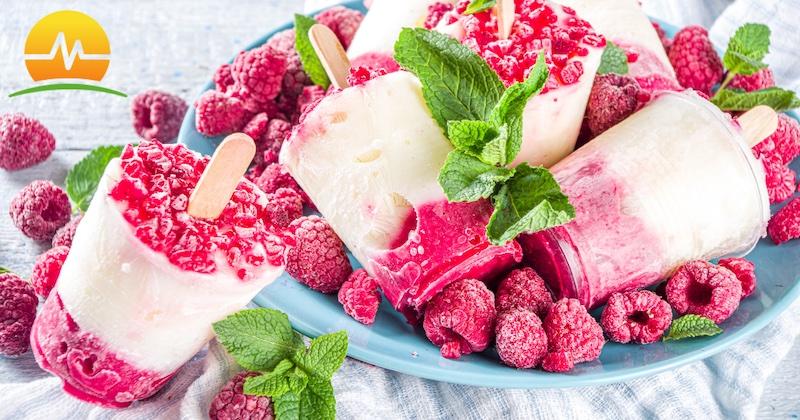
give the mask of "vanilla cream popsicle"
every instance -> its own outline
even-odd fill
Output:
[[[565,225],[519,238],[528,260],[550,285],[558,297],[575,298],[588,307],[595,307],[604,303],[612,293],[646,287],[661,281],[682,263],[695,259],[708,260],[729,255],[741,255],[750,251],[758,239],[764,235],[770,212],[763,169],[744,140],[742,128],[717,108],[690,90],[685,93],[664,93],[643,109],[601,135],[553,167],[552,172],[576,209],[576,219]]]
[[[492,207],[487,201],[468,203],[449,203],[437,181],[438,174],[452,147],[431,115],[423,98],[420,81],[408,72],[398,71],[329,95],[304,117],[281,151],[281,161],[311,198],[322,214],[369,273],[376,278],[389,302],[411,320],[415,319],[426,302],[449,283],[464,278],[484,279],[504,271],[521,260],[521,250],[514,241],[504,246],[491,246],[484,233]]]
[[[112,161],[107,167],[90,206],[77,230],[72,247],[56,285],[35,321],[31,338],[33,351],[40,366],[61,378],[65,391],[82,400],[105,406],[122,407],[153,394],[213,337],[211,324],[242,308],[263,288],[283,273],[284,243],[265,217],[266,196],[249,181],[241,180],[221,216],[215,220],[197,219],[186,213],[189,197],[208,161],[182,146],[143,141],[137,148],[127,146],[121,157]]]

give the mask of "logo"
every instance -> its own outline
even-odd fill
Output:
[[[56,81],[54,83],[44,84],[14,92],[8,96],[13,97],[31,93],[56,90],[86,90],[107,93],[125,97],[124,93],[95,84],[77,83],[79,81],[87,81],[93,83],[101,82],[110,64],[111,50],[109,40],[102,26],[91,17],[78,11],[64,10],[47,15],[37,22],[29,32],[25,45],[24,53],[25,65],[29,74],[34,82]]]

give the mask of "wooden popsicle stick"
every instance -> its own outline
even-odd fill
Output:
[[[515,4],[514,0],[498,0],[496,5],[497,9],[498,35],[500,39],[508,39],[512,29],[515,18]]]
[[[755,107],[738,117],[737,120],[742,129],[743,136],[750,147],[753,147],[771,135],[777,130],[778,124],[778,117],[775,111],[768,106],[761,105]]]
[[[217,219],[229,201],[242,177],[247,170],[256,152],[256,147],[252,138],[242,133],[236,133],[230,135],[223,140],[217,148],[200,178],[189,200],[187,212],[193,217],[207,219]]]
[[[315,24],[309,30],[309,38],[314,49],[334,87],[341,89],[348,87],[347,76],[349,72],[351,65],[349,60],[342,45],[333,31],[325,25],[319,24]]]

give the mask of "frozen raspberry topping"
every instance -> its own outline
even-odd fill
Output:
[[[572,363],[579,363],[594,360],[598,358],[605,343],[602,329],[595,319],[587,312],[586,308],[576,299],[564,298],[555,303],[543,323],[548,340],[549,353],[566,353]]]
[[[675,37],[669,51],[669,59],[675,70],[678,81],[683,87],[692,89],[709,94],[713,86],[721,81],[724,71],[722,62],[708,36],[707,30],[699,26],[689,26],[678,32]]]
[[[641,290],[622,293],[616,293],[611,296],[601,316],[601,326],[610,339],[615,342],[624,343],[633,342],[641,344],[647,344],[660,340],[663,334],[670,325],[672,320],[672,310],[668,303],[662,299],[656,294],[648,290]]]
[[[10,205],[9,214],[14,224],[25,236],[38,241],[51,240],[58,229],[70,221],[71,207],[67,194],[59,187],[49,181],[37,180],[24,187],[12,200]]]
[[[44,298],[48,296],[55,285],[64,263],[70,250],[68,247],[60,246],[51,249],[38,257],[34,266],[31,278],[31,283],[38,295]]]
[[[192,217],[186,212],[189,198],[209,159],[200,156],[179,145],[166,145],[145,141],[135,148],[127,145],[121,156],[121,179],[111,188],[110,197],[118,202],[123,216],[131,225],[135,236],[154,251],[166,255],[170,262],[181,269],[202,273],[214,273],[222,261],[232,268],[240,278],[247,279],[260,267],[266,264],[277,266],[283,265],[284,246],[279,237],[280,231],[270,221],[266,210],[267,198],[251,182],[242,180],[219,218],[212,220],[203,220]]]
[[[368,275],[365,270],[360,269],[353,272],[348,279],[342,286],[338,293],[338,300],[343,306],[346,313],[362,324],[369,325],[373,323],[377,314],[381,299],[377,281]]]
[[[683,265],[669,280],[666,287],[668,301],[677,312],[681,314],[689,313],[707,317],[717,323],[723,322],[738,308],[742,295],[742,285],[734,273],[726,268],[717,266],[705,261],[693,261]]]
[[[365,67],[351,67],[347,79],[348,83],[352,86],[357,86],[362,85],[370,80],[383,75],[388,74],[386,70],[381,68],[375,69],[369,67]]]
[[[497,291],[496,305],[498,312],[502,312],[517,308],[527,309],[533,312],[541,318],[545,317],[549,311],[553,303],[553,298],[544,281],[532,268],[527,267],[522,269],[514,270],[500,282]]]
[[[496,338],[496,349],[501,360],[507,365],[519,368],[533,368],[540,364],[547,353],[547,338],[540,319],[535,313],[529,310],[520,308],[515,308],[498,314],[495,330]]]
[[[12,273],[0,274],[0,354],[7,356],[15,356],[25,353],[29,348],[29,340],[31,328],[34,321],[38,300],[33,288],[29,283]]]
[[[755,265],[751,262],[742,258],[726,258],[720,260],[718,264],[722,267],[726,268],[734,273],[736,277],[740,282],[742,286],[742,300],[752,294],[756,288],[757,282],[755,271]]]
[[[47,159],[55,148],[55,138],[39,121],[19,113],[0,115],[0,168],[11,171],[19,170],[33,166]]]
[[[315,290],[325,293],[331,293],[336,292],[352,273],[352,268],[344,250],[344,245],[327,221],[317,216],[309,216],[299,218],[291,223],[289,229],[292,234],[293,247],[290,248],[287,257],[286,272],[302,283]]]
[[[274,419],[273,408],[270,397],[249,395],[244,393],[243,388],[245,380],[250,377],[258,376],[258,372],[241,372],[236,375],[227,383],[220,390],[213,400],[209,409],[209,416],[210,420],[270,420]]]
[[[433,29],[440,23],[447,13],[453,11],[454,5],[448,2],[436,2],[429,5],[427,17],[424,23],[424,27],[427,29]],[[445,24],[453,23],[454,16],[450,15],[450,21],[445,21]]]
[[[791,240],[800,238],[800,198],[795,198],[774,215],[769,222],[767,231],[774,243],[779,245]]]

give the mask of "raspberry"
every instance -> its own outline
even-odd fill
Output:
[[[36,313],[36,309],[38,302],[34,289],[29,283],[12,273],[0,274],[0,354],[7,356],[18,356],[28,351],[30,339],[31,329]]]
[[[296,114],[301,122],[302,120],[302,116],[314,109],[319,102],[327,95],[326,91],[320,86],[313,85],[304,87],[300,95],[297,100],[297,107]]]
[[[645,105],[656,93],[667,91],[680,91],[684,90],[676,81],[658,74],[652,74],[645,76],[635,78],[641,89],[639,101],[640,106]]]
[[[347,79],[348,83],[352,86],[357,86],[362,85],[369,81],[373,79],[387,74],[386,70],[382,69],[374,69],[367,67],[351,67]]]
[[[773,156],[779,159],[782,163],[787,164],[791,163],[800,153],[800,123],[796,120],[785,114],[779,114],[778,127],[774,133],[754,147],[753,151],[757,157]]]
[[[800,197],[791,201],[779,211],[770,219],[767,230],[770,237],[775,244],[779,245],[791,240],[800,238]]]
[[[381,297],[376,280],[368,275],[365,270],[360,269],[353,272],[345,283],[343,283],[338,293],[338,300],[343,306],[346,313],[359,322],[366,325],[373,324],[381,301]]]
[[[716,323],[720,323],[727,319],[738,307],[742,294],[742,285],[733,272],[725,268],[716,266],[705,261],[698,260],[689,262],[680,267],[668,281],[666,288],[667,297],[669,302],[676,311],[681,314],[689,313],[704,316],[712,320]]]
[[[648,290],[640,290],[623,293],[615,293],[610,297],[606,306],[601,315],[601,326],[610,339],[615,342],[624,343],[633,342],[641,344],[652,343],[659,340],[670,325],[672,320],[672,310],[668,303],[662,299],[655,293]]]
[[[742,288],[742,295],[741,300],[749,296],[755,291],[757,283],[755,272],[755,265],[751,262],[742,258],[727,258],[719,260],[718,265],[732,271],[741,284]]]
[[[209,418],[212,420],[270,420],[274,419],[274,414],[271,399],[265,396],[260,396],[248,395],[244,393],[243,388],[245,380],[250,377],[258,376],[258,372],[240,372],[229,381],[217,394],[211,404],[209,411]]]
[[[287,188],[295,190],[303,199],[304,204],[311,206],[313,205],[310,199],[293,178],[286,169],[284,165],[278,163],[274,163],[265,167],[261,174],[253,182],[264,192],[269,194],[277,192],[281,188]]]
[[[38,241],[51,240],[57,230],[66,224],[70,219],[71,208],[68,196],[61,188],[49,181],[37,180],[25,187],[15,196],[11,202],[9,213],[16,227],[26,236]]]
[[[450,359],[457,359],[462,355],[483,351],[487,348],[492,338],[496,315],[494,303],[494,295],[483,282],[473,279],[464,279],[450,284],[428,302],[424,316],[423,327],[427,337],[432,343],[440,347],[441,356]]]
[[[795,191],[796,185],[796,173],[780,161],[780,158],[772,157],[767,157],[762,159],[763,164],[766,176],[766,182],[769,198],[772,204],[783,202],[792,196]]]
[[[39,121],[27,117],[20,113],[0,115],[0,168],[11,171],[23,169],[33,166],[47,159],[55,149],[55,138]]]
[[[400,70],[400,66],[391,55],[377,52],[371,52],[369,53],[365,53],[351,61],[351,68],[364,67],[372,69],[383,69],[387,73],[395,72]]]
[[[764,68],[751,75],[736,75],[732,80],[728,87],[743,90],[749,92],[760,90],[775,86],[774,77],[772,71],[768,68]]]
[[[30,280],[31,284],[38,295],[44,298],[48,296],[55,285],[68,254],[69,254],[70,248],[62,246],[52,248],[48,251],[40,255],[36,260]]]
[[[278,118],[270,119],[267,113],[262,112],[254,116],[243,128],[243,132],[253,138],[257,147],[257,153],[254,161],[257,165],[263,162],[265,152],[272,151],[276,157],[280,150],[283,143],[291,132],[292,126],[289,122]]]
[[[498,314],[495,328],[497,353],[502,361],[507,365],[518,368],[533,368],[540,364],[547,352],[547,338],[540,319],[534,312],[521,308],[514,308]]]
[[[500,283],[497,290],[496,306],[498,312],[504,312],[516,308],[526,309],[532,311],[541,318],[545,317],[549,311],[553,303],[553,299],[542,278],[530,267],[515,270],[508,274]]]
[[[640,88],[636,80],[628,76],[613,74],[598,75],[593,86],[587,107],[586,116],[589,128],[595,137],[623,120],[633,113],[639,105],[637,98],[640,92]]]
[[[594,360],[598,358],[605,343],[602,329],[595,319],[591,317],[584,306],[576,299],[563,298],[554,304],[543,323],[544,328],[547,335],[549,353],[567,353],[573,364]]]
[[[208,136],[215,136],[227,134],[240,130],[248,120],[250,114],[245,108],[244,102],[237,98],[227,96],[223,93],[211,90],[206,92],[200,97],[195,105],[196,109],[196,129],[202,134]]]
[[[154,90],[148,90],[135,96],[132,102],[132,115],[134,128],[138,135],[144,139],[168,142],[174,140],[177,136],[188,107],[185,101],[179,97],[165,92]]]
[[[692,89],[709,94],[713,86],[721,80],[724,70],[721,61],[709,39],[707,30],[699,26],[689,26],[678,32],[669,51],[669,59],[675,70],[678,81],[683,87]]]
[[[672,40],[670,40],[666,33],[660,25],[656,22],[651,22],[659,37],[664,48],[666,52],[670,52],[669,51],[672,45]]]
[[[304,70],[300,57],[295,48],[295,33],[294,29],[288,29],[277,34],[270,39],[265,45],[286,56],[286,72],[282,81],[282,85],[281,96],[294,101],[300,94],[305,86],[312,82]]]
[[[428,8],[428,14],[426,19],[423,26],[427,29],[434,29],[448,12],[452,11],[454,7],[451,3],[445,2],[436,2],[429,5]]]
[[[353,271],[345,252],[343,243],[330,226],[327,221],[317,216],[304,216],[293,221],[289,227],[294,239],[294,246],[290,248],[287,255],[286,272],[303,284],[315,290],[328,294],[336,292],[347,279]]]
[[[315,18],[318,23],[328,26],[335,34],[346,50],[348,48],[364,17],[361,12],[341,6],[334,6],[318,14]]]
[[[303,209],[303,200],[301,195],[294,190],[289,188],[279,188],[276,192],[267,196],[268,201],[265,207],[266,211],[271,223],[278,226],[288,227],[291,222],[301,217]]]
[[[82,219],[83,215],[77,215],[70,220],[66,225],[57,230],[52,240],[52,246],[55,247],[62,246],[71,247],[75,233],[77,227]]]
[[[231,68],[232,77],[235,83],[233,88],[243,99],[250,99],[259,103],[269,102],[277,96],[281,89],[283,78],[287,68],[287,61],[286,56],[265,45],[254,49],[241,52],[235,59]]]
[[[559,373],[568,372],[574,368],[574,362],[569,352],[551,352],[544,357],[542,363],[542,367],[545,371]]]
[[[222,65],[216,70],[214,74],[213,79],[215,83],[216,90],[222,93],[226,93],[230,87],[234,85],[234,82],[231,70],[231,65],[226,63]]]

